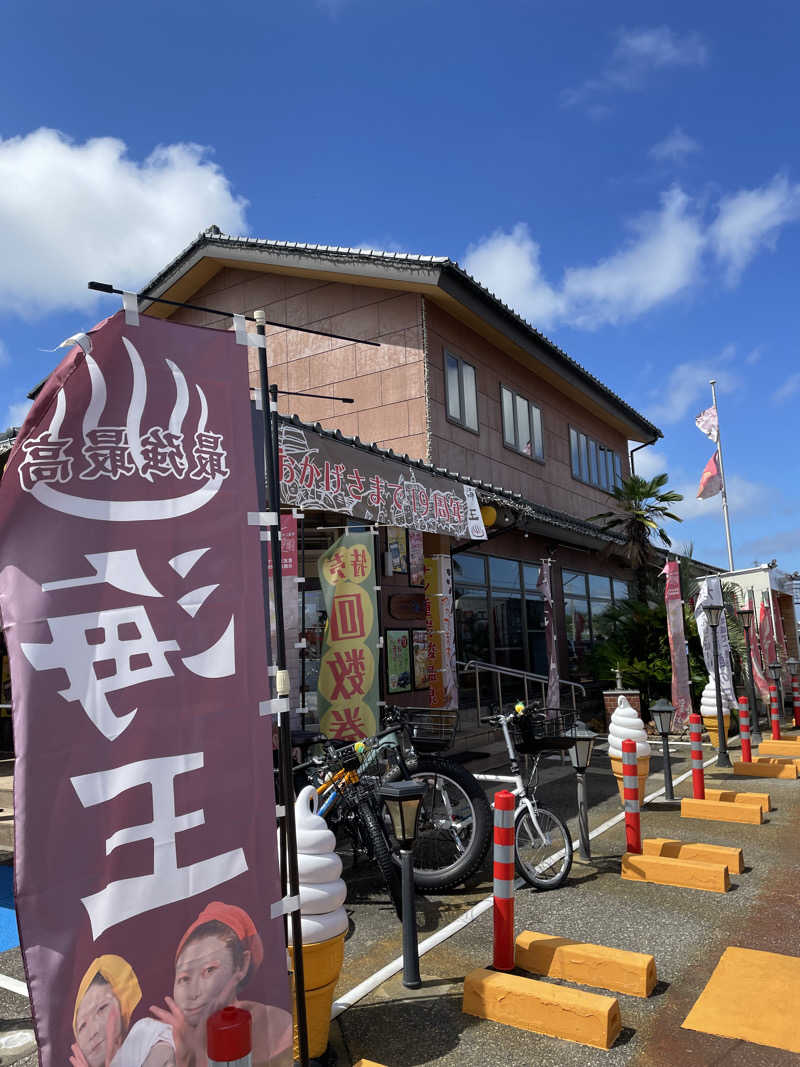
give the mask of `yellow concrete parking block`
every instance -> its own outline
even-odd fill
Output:
[[[662,856],[626,853],[622,856],[621,871],[622,879],[650,883],[722,893],[727,892],[730,887],[729,869],[724,864],[703,862],[695,860],[677,859]]]
[[[800,987],[800,958],[761,951],[732,947],[725,950],[708,983],[683,1023],[685,1028],[800,1054],[800,1029],[793,1011],[787,1009],[787,992]],[[758,1010],[741,1010],[748,1005],[752,1006],[753,990],[758,990]]]
[[[610,1049],[621,1031],[619,1004],[616,998],[578,990],[512,974],[477,969],[467,975],[464,982],[463,1011],[468,1014],[525,1030],[602,1049]]]
[[[758,747],[758,752],[759,756],[776,757],[785,757],[792,758],[796,760],[800,759],[800,746],[797,742],[786,739],[779,740],[764,740]]]
[[[643,854],[665,856],[670,858],[695,860],[726,865],[730,873],[739,874],[744,870],[743,852],[740,848],[699,843],[685,843],[678,840],[662,838],[652,838],[642,840]]]
[[[734,775],[761,778],[788,779],[794,779],[798,777],[797,767],[794,761],[784,763],[778,760],[767,762],[762,761],[747,763],[739,761],[733,763]]]
[[[684,797],[681,801],[681,817],[717,821],[751,824],[759,824],[763,822],[763,814],[760,806],[749,804],[736,804],[711,800],[702,800]]]
[[[723,802],[758,805],[765,814],[771,810],[771,799],[769,793],[757,792],[737,792],[730,790],[711,789],[705,788],[705,799]]]
[[[655,960],[652,955],[568,939],[531,931],[524,931],[515,939],[515,966],[536,974],[640,997],[648,997],[657,983]]]

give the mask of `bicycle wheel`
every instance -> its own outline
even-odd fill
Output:
[[[420,889],[439,890],[451,888],[464,882],[482,866],[490,845],[491,835],[491,810],[484,791],[474,777],[461,765],[440,757],[419,756],[411,772],[411,778],[425,783],[427,791],[421,802],[414,852],[414,882]]]
[[[517,870],[529,885],[542,890],[555,889],[562,885],[568,876],[572,863],[573,850],[570,836],[563,821],[549,810],[534,805],[534,819],[524,804],[517,813],[515,820],[514,850]]]
[[[392,853],[385,830],[380,819],[369,802],[363,802],[358,806],[357,813],[369,853],[378,867],[387,887],[398,918],[402,919],[402,897],[401,878],[399,869],[393,861]]]

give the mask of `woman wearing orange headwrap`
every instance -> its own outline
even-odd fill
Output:
[[[208,1067],[205,1046],[207,1018],[222,1007],[232,1005],[248,1010],[252,1015],[253,1064],[275,1066],[292,1063],[292,1021],[290,1013],[279,1008],[240,999],[240,993],[263,961],[263,944],[250,916],[238,906],[214,902],[204,909],[183,935],[176,952],[176,968],[173,996],[164,998],[167,1008],[151,1007],[153,1016],[173,1027],[177,1067]]]
[[[105,955],[93,960],[82,979],[76,997],[73,1019],[73,1029],[76,1041],[72,1046],[71,1064],[75,1067],[107,1067],[121,1044],[128,1030],[132,1013],[141,999],[141,990],[135,972],[124,959],[115,955]]]

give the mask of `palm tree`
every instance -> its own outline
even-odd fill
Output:
[[[637,599],[642,602],[647,602],[648,565],[655,561],[652,540],[654,533],[665,547],[671,547],[671,540],[663,526],[664,520],[683,521],[669,510],[669,505],[682,500],[683,495],[671,490],[664,490],[668,477],[664,472],[650,480],[634,475],[623,480],[622,484],[615,487],[611,494],[620,510],[596,515],[589,521],[602,521],[603,530],[621,533],[625,540],[625,553],[629,564],[634,571]]]

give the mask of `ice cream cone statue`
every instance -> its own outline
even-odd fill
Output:
[[[716,691],[716,684],[714,679],[709,679],[703,691],[701,698],[701,711],[704,727],[709,734],[710,741],[713,747],[719,749],[719,732],[717,714]],[[730,713],[725,704],[724,692],[722,696],[723,714],[723,720],[726,733],[726,738],[730,722]]]
[[[310,1058],[321,1057],[328,1044],[331,1006],[343,959],[345,934],[348,926],[347,914],[343,906],[347,888],[341,877],[342,863],[335,851],[335,835],[328,829],[324,819],[316,814],[317,794],[313,787],[307,786],[300,793],[295,804],[296,828],[301,906],[302,950],[303,955],[309,1050]],[[294,1055],[299,1057],[295,1010]],[[293,961],[291,925],[289,931],[289,952]]]
[[[639,715],[624,696],[620,696],[610,721],[608,746],[612,769],[617,782],[621,800],[624,807],[622,747],[623,740],[628,739],[635,741],[638,771],[639,802],[643,804],[646,781],[649,773],[650,755],[650,747],[643,722]]]

